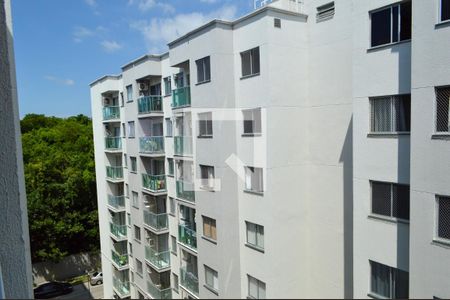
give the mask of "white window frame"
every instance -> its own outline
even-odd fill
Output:
[[[135,123],[134,121],[130,121],[126,124],[128,124],[128,138],[135,138]]]
[[[211,60],[210,56],[207,56],[200,59],[196,60],[197,74],[197,84],[199,84],[206,83],[211,81]],[[200,67],[202,67],[203,75],[202,73],[203,79],[204,80],[200,80],[200,75],[199,70],[200,72]],[[208,59],[209,61],[209,65],[205,63]],[[206,67],[209,67],[209,70],[207,70],[208,68]],[[209,79],[208,77],[209,74]]]
[[[132,102],[134,97],[133,92],[133,85],[131,84],[126,86],[127,98],[127,102]]]
[[[261,71],[261,54],[260,47],[258,46],[240,53],[241,61],[241,78],[243,78],[255,76],[260,75]],[[243,69],[244,62],[243,57],[248,53],[250,53],[249,57],[250,61],[249,60],[250,68],[250,73],[248,74],[244,74]],[[254,69],[256,68],[253,64],[253,58],[254,52],[252,51],[258,51],[258,58],[259,56],[258,63],[259,67],[257,73]]]
[[[266,286],[265,282],[262,281],[248,274],[247,273],[248,290],[248,294],[247,298],[252,299],[266,299]],[[252,296],[250,292],[251,290],[250,285],[252,280],[253,281],[256,283],[256,290],[257,294],[256,297]],[[261,295],[260,296],[262,288],[264,291],[264,296]]]
[[[245,166],[245,182],[244,191],[262,194],[264,193],[264,169],[262,168],[250,166]],[[260,190],[255,188],[254,184],[254,180],[256,181],[257,179]],[[258,174],[258,176],[255,175]]]
[[[246,221],[245,220],[246,228],[246,245],[259,250],[264,251],[265,244],[264,243],[264,239],[265,233],[264,226],[252,222]],[[255,243],[250,242],[249,239],[249,233],[254,235],[254,237]],[[254,233],[253,233],[249,230],[249,226],[254,226]],[[262,232],[261,234],[261,230],[262,228]]]
[[[210,190],[214,190],[215,176],[215,170],[214,166],[203,165],[199,165],[200,169],[201,182],[201,186],[203,189]],[[203,171],[206,170],[208,176],[207,178],[203,178]]]
[[[219,287],[218,272],[215,270],[211,268],[206,265],[204,265],[205,273],[205,285],[210,289],[217,292],[219,291]],[[208,273],[211,277],[212,275],[212,283],[210,282],[208,282]]]
[[[212,112],[206,112],[202,113],[198,113],[198,126],[199,130],[198,135],[200,137],[212,137],[213,135],[213,127],[212,116]]]

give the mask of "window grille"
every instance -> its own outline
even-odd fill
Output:
[[[329,19],[333,17],[335,13],[335,6],[334,2],[331,2],[324,5],[317,7],[316,20],[318,22],[323,21]]]
[[[446,87],[444,88],[436,88],[436,132],[445,133],[450,132],[450,115],[449,111],[450,101],[450,87]]]
[[[450,240],[450,197],[438,197],[438,237],[444,239]]]
[[[389,183],[379,182],[371,182],[372,194],[372,213],[374,214],[403,219],[409,221],[410,207],[409,186]]]
[[[370,99],[371,111],[371,132],[378,133],[385,133],[406,132],[410,132],[411,99],[411,95],[398,95],[396,96],[378,97]]]

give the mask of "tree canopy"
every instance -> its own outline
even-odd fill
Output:
[[[64,119],[55,117],[47,117],[43,115],[30,114],[25,116],[21,122],[24,164],[32,256],[33,262],[49,260],[57,261],[68,255],[86,251],[92,251],[99,249],[99,237],[93,140],[92,125],[91,121],[87,116],[80,115]]]

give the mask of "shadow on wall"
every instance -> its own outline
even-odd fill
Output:
[[[91,271],[100,269],[101,263],[100,253],[80,253],[63,258],[60,262],[56,263],[50,262],[41,262],[33,264],[32,268],[33,278],[33,283],[36,285],[49,281],[60,281],[85,274],[86,270]]]

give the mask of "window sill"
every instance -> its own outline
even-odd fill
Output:
[[[137,174],[137,171],[131,171],[130,169],[129,173],[133,174]]]
[[[130,103],[133,102],[133,99],[129,100],[127,100],[126,103]]]
[[[247,75],[240,77],[240,80],[244,80],[250,78],[255,77],[260,75],[260,73],[257,73],[253,74]]]
[[[177,256],[177,253],[173,251],[171,251],[171,254],[175,256]]]
[[[135,205],[132,205],[132,207],[138,210],[139,210],[139,207]]]
[[[141,244],[141,241],[135,238],[134,237],[134,241],[138,243],[139,244]]]
[[[166,94],[162,97],[168,97],[172,95],[171,93],[170,94]]]
[[[213,244],[217,245],[217,241],[211,238],[205,236],[201,236],[202,238],[203,239],[207,241],[212,243]]]
[[[435,24],[435,29],[439,29],[438,28],[450,26],[450,20],[445,20],[443,21],[439,21],[439,22]]]
[[[135,136],[130,136],[127,138],[131,139],[135,139]]]
[[[375,299],[388,299],[388,298],[378,295],[372,292],[370,292],[366,295],[370,298]]]
[[[376,46],[368,48],[367,51],[367,53],[374,52],[378,50],[386,48],[391,48],[389,47],[395,46],[400,44],[409,43],[411,42],[411,39],[407,39],[409,40],[398,41],[400,42],[394,42],[386,44]]]
[[[219,296],[219,295],[218,291],[211,287],[205,284],[204,287],[211,292],[218,296]]]
[[[202,139],[212,139],[213,137],[213,135],[198,135],[197,138]]]
[[[450,140],[450,133],[434,133],[431,138],[437,140]]]
[[[260,192],[251,190],[244,189],[243,192],[245,193],[252,194],[260,196],[263,196],[264,194],[264,192]]]
[[[245,246],[249,248],[257,251],[261,253],[265,253],[264,249],[262,249],[256,246],[252,245],[248,243],[245,243]]]
[[[370,132],[372,133],[368,133],[367,136],[369,138],[397,138],[401,136],[410,136],[410,132]]]
[[[447,240],[439,238],[434,238],[432,242],[433,245],[444,247],[448,249],[450,248],[450,240]]]
[[[402,224],[409,225],[410,223],[410,221],[408,220],[392,217],[385,216],[381,215],[373,214],[369,214],[368,217],[369,219],[373,219],[378,220],[385,221],[396,224],[400,223]]]
[[[263,135],[260,133],[244,133],[240,136],[245,137],[259,137]]]
[[[168,174],[168,175],[165,176],[169,177],[174,178],[174,175]]]
[[[200,186],[199,188],[204,191],[211,192],[215,192],[214,188],[205,186]]]
[[[209,83],[212,81],[210,80],[205,80],[207,81],[197,82],[195,85],[197,86]]]
[[[173,136],[171,135],[166,135],[165,138],[173,138]]]

